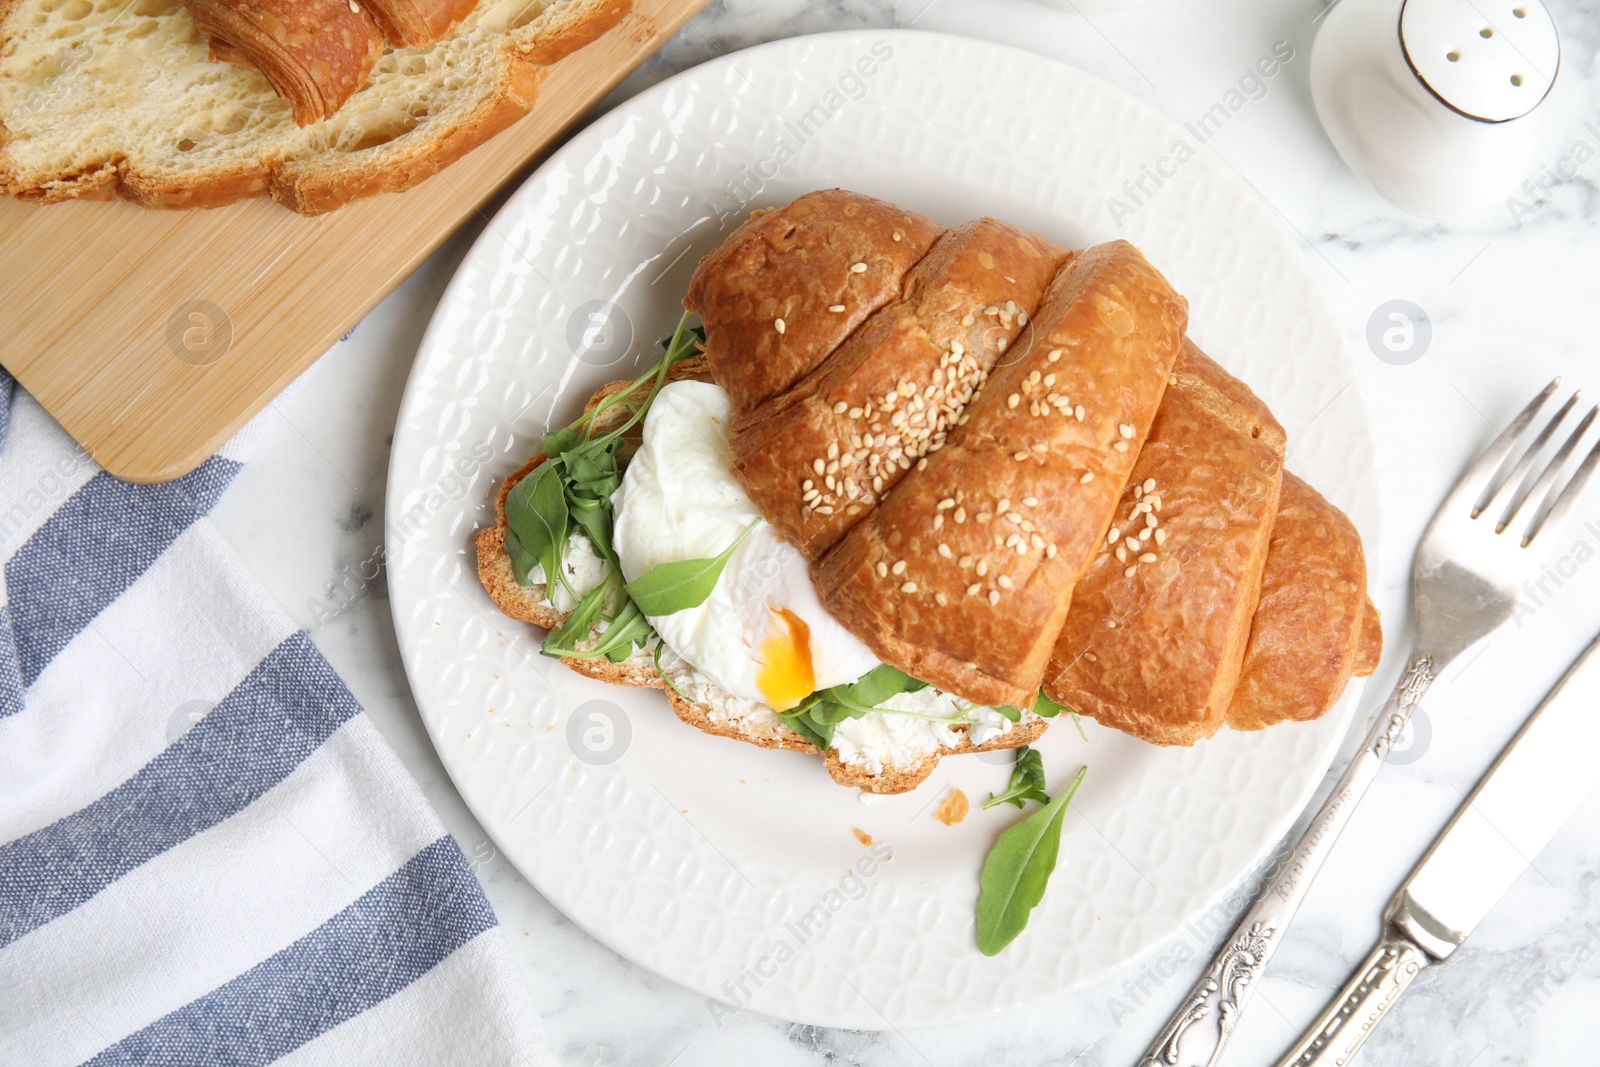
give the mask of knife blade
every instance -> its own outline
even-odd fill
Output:
[[[1600,639],[1598,635],[1537,707],[1438,836],[1387,907],[1383,939],[1316,1022],[1280,1062],[1278,1067],[1319,1067],[1348,1064],[1358,1048],[1421,969],[1445,960],[1475,929],[1600,783],[1600,762],[1594,755],[1600,744]]]

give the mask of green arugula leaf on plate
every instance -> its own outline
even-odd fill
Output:
[[[1013,804],[1020,809],[1024,807],[1027,800],[1035,800],[1046,804],[1049,800],[1045,785],[1045,778],[1042,758],[1039,752],[1027,746],[1021,746],[1015,750],[1015,762],[1012,774],[1006,790],[998,795],[991,793],[982,806],[984,811],[1001,803]]]
[[[976,929],[979,948],[987,956],[997,955],[1023,931],[1035,906],[1042,900],[1049,877],[1057,864],[1064,814],[1086,773],[1086,766],[1055,798],[1002,833],[986,857],[980,877],[980,892],[976,908]]]

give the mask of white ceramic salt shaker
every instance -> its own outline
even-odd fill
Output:
[[[1504,202],[1535,167],[1538,109],[1554,85],[1561,51],[1556,26],[1541,0],[1341,0],[1328,13],[1311,50],[1310,81],[1317,113],[1331,141],[1354,172],[1403,209],[1440,221],[1462,221]]]

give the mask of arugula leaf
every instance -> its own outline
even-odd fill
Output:
[[[1036,715],[1046,718],[1054,718],[1064,710],[1068,710],[1065,705],[1060,704],[1049,698],[1041,686],[1032,709]]]
[[[1047,882],[1057,863],[1064,814],[1086,773],[1086,766],[1054,799],[1002,833],[986,857],[980,878],[980,893],[976,907],[976,929],[979,948],[986,955],[995,956],[1022,932],[1034,907],[1042,900]]]
[[[832,744],[835,723],[818,723],[809,714],[815,705],[822,702],[808,698],[808,702],[803,703],[790,711],[779,713],[780,717],[790,728],[820,749],[826,751]]]
[[[1042,687],[1038,691],[1031,709],[1034,713],[1044,718],[1054,718],[1064,710],[1069,710],[1066,706],[1057,703],[1047,696]],[[1014,723],[1019,721],[1021,717],[1021,710],[1013,705],[1008,704],[995,706],[995,710],[1010,721]]]
[[[758,518],[750,523],[736,539],[716,557],[685,560],[661,564],[651,568],[634,581],[626,585],[627,594],[645,615],[659,617],[698,606],[708,599],[732,554],[762,520]]]
[[[1082,740],[1087,741],[1088,739],[1082,725],[1081,721],[1077,712],[1069,709],[1069,713]]]
[[[563,484],[556,465],[547,462],[535,473],[522,479],[507,496],[506,509],[508,526],[517,539],[518,553],[512,556],[515,579],[522,585],[532,584],[529,574],[533,560],[543,565],[547,592],[553,591],[556,581],[567,584],[562,561],[569,530],[569,516]]]
[[[1027,800],[1036,800],[1048,804],[1049,798],[1045,788],[1045,779],[1042,758],[1039,752],[1027,746],[1021,746],[1015,750],[1015,765],[1006,790],[998,795],[991,793],[982,806],[986,810],[1002,803],[1011,803],[1020,809],[1024,807]]]

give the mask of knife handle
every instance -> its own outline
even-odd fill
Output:
[[[1432,960],[1421,948],[1386,927],[1383,938],[1345,986],[1287,1055],[1279,1061],[1278,1067],[1349,1067],[1360,1047],[1413,980]]]
[[[1370,730],[1368,736],[1281,868],[1269,881],[1189,993],[1138,1062],[1139,1067],[1215,1067],[1270,960],[1335,843],[1427,689],[1442,668],[1440,659],[1414,651],[1405,670]]]

